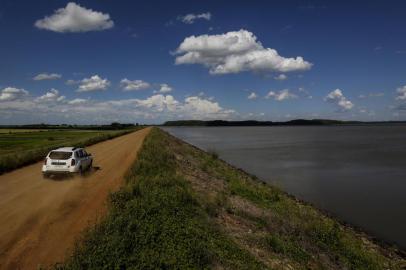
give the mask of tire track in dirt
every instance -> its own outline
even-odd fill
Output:
[[[0,269],[36,269],[40,266],[48,266],[61,261],[69,254],[73,247],[75,240],[85,228],[94,223],[106,212],[106,200],[110,192],[118,189],[126,172],[133,163],[145,137],[149,132],[151,128],[147,128],[110,140],[85,148],[94,156],[94,166],[100,167],[100,170],[94,170],[84,177],[76,176],[59,180],[49,179],[43,179],[41,172],[42,161],[0,176]]]

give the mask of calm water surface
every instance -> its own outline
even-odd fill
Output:
[[[216,150],[222,159],[255,175],[265,181],[278,186],[284,190],[329,212],[348,222],[363,228],[371,234],[387,241],[396,243],[406,249],[406,126],[347,126],[345,127],[173,127],[164,129],[174,135],[205,150]]]

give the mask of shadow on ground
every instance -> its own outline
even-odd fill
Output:
[[[93,166],[93,167],[85,171],[81,174],[75,173],[57,174],[53,174],[49,175],[46,177],[44,175],[44,179],[58,181],[71,180],[75,178],[75,176],[79,176],[83,178],[89,177],[91,175],[95,172],[102,169],[101,168],[100,166]]]

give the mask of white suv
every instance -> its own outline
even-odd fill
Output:
[[[44,161],[44,165],[42,167],[42,172],[44,177],[54,174],[67,173],[82,173],[86,170],[92,168],[93,157],[82,148],[70,147],[62,147],[49,152]]]

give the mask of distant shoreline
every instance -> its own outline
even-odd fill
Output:
[[[313,119],[311,120],[299,119],[292,120],[283,122],[263,121],[250,120],[242,121],[236,121],[214,120],[207,121],[199,120],[185,120],[169,121],[165,122],[162,126],[202,126],[206,127],[223,126],[344,126],[367,125],[405,125],[406,121],[375,121],[371,122],[355,121],[346,121],[323,119]]]
[[[223,126],[227,127],[244,126],[374,126],[378,125],[382,126],[389,125],[406,125],[406,121],[347,121],[327,119],[296,119],[288,121],[268,121],[246,120],[237,121],[219,120],[179,120],[167,121],[161,124],[152,124],[128,123],[116,123],[96,125],[74,124],[33,124],[11,125],[0,125],[0,129],[65,129],[88,130],[116,130],[129,129],[140,126],[188,126],[211,127],[219,127]]]

